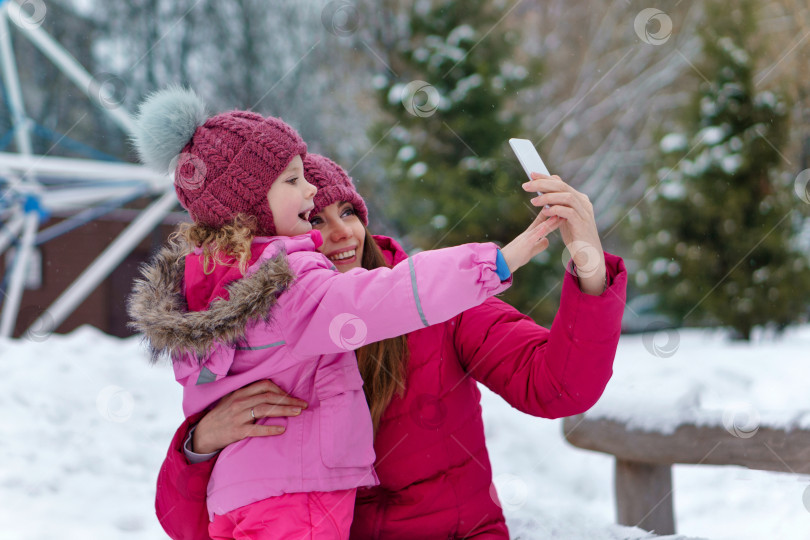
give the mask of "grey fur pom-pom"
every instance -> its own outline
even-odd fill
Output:
[[[170,86],[148,96],[140,106],[131,138],[141,161],[154,169],[171,173],[169,169],[173,161],[181,152],[183,148],[191,139],[196,129],[205,122],[208,116],[205,103],[194,91],[177,86]]]

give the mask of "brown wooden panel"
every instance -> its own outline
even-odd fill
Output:
[[[675,534],[675,526],[672,496],[671,465],[656,465],[627,461],[616,459],[615,468],[615,486],[617,521],[620,525],[636,526],[659,535]]]
[[[99,219],[74,230],[41,246],[42,260],[42,287],[35,290],[24,290],[13,336],[21,337],[29,326],[129,224],[128,219]],[[157,249],[175,228],[175,223],[164,223],[140,242],[136,248],[76,309],[56,330],[60,333],[70,332],[82,324],[90,324],[105,332],[122,337],[132,334],[126,327],[125,299],[130,290],[137,266],[148,259],[150,253]],[[53,218],[41,226],[41,230],[59,222],[61,218]],[[5,256],[0,258],[0,278],[5,272]],[[132,217],[138,214],[133,209]]]

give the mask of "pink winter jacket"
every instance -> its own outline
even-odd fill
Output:
[[[254,244],[267,244],[256,261],[250,265],[244,278],[228,286],[229,298],[212,303],[210,309],[189,316],[211,317],[226,327],[230,319],[248,313],[243,328],[233,331],[229,341],[215,341],[201,359],[199,346],[184,353],[173,351],[173,364],[177,380],[184,386],[183,406],[186,417],[204,410],[223,396],[251,382],[270,378],[285,391],[309,402],[300,415],[282,419],[286,432],[276,437],[248,438],[228,446],[220,453],[208,483],[207,500],[209,519],[250,503],[285,493],[338,490],[377,484],[371,420],[353,350],[360,346],[442,322],[508,287],[511,280],[502,282],[496,273],[497,247],[493,244],[471,244],[420,253],[391,268],[357,269],[341,274],[325,256],[315,250],[321,235],[315,231],[308,235],[254,239]],[[286,283],[269,312],[256,314],[255,295],[267,289],[268,284]],[[278,419],[260,419],[259,423],[279,424]],[[216,312],[225,304],[233,309],[224,313]],[[294,280],[288,283],[285,261]]]
[[[607,253],[608,288],[600,297],[581,293],[575,277],[565,272],[559,310],[549,330],[494,297],[443,323],[408,334],[409,357],[404,396],[395,396],[383,415],[374,443],[379,486],[358,490],[351,538],[356,539],[509,538],[501,508],[493,500],[492,472],[487,452],[476,381],[483,383],[523,413],[554,419],[584,412],[598,400],[611,376],[624,306],[627,276],[622,259]],[[164,529],[173,540],[208,540],[204,486],[216,459],[192,465],[185,457],[183,443],[203,414],[189,416],[175,434],[157,480],[156,513]],[[390,265],[405,260],[408,256],[391,238],[375,236]]]

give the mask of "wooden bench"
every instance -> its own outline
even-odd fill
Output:
[[[659,535],[676,533],[672,495],[672,464],[737,465],[752,469],[803,474],[810,474],[810,430],[802,429],[786,430],[760,426],[755,432],[735,435],[723,427],[683,425],[670,434],[631,429],[624,423],[602,418],[589,419],[587,414],[565,418],[563,424],[564,436],[569,443],[580,448],[611,454],[615,457],[615,487],[617,524],[642,527]]]

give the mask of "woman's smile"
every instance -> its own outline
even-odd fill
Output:
[[[348,248],[346,248],[334,251],[326,256],[336,264],[351,264],[355,262],[357,258],[356,253],[356,246]]]

